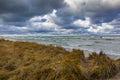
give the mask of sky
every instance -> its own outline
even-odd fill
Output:
[[[36,34],[63,35],[71,35],[94,34],[98,35],[105,34],[120,34],[120,0],[0,0],[0,34]]]

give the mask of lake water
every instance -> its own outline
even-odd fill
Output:
[[[14,35],[10,36],[0,36],[2,38],[4,38],[12,40],[30,41],[39,43],[44,44],[51,44],[59,46],[61,46],[67,49],[71,49],[75,48],[76,49],[80,49],[90,51],[94,52],[93,51],[97,52],[102,51],[103,51],[107,54],[113,55],[120,56],[120,36],[37,36],[39,35],[35,36],[21,36]]]

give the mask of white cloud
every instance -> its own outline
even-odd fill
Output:
[[[80,6],[80,4],[84,2],[83,0],[74,0],[68,1],[70,0],[65,0],[65,1],[68,5],[69,9],[74,10],[72,11],[77,11],[77,10],[81,9],[81,7],[78,9],[78,6]]]
[[[31,29],[44,30],[55,30],[60,28],[60,26],[56,24],[55,25],[55,20],[53,19],[57,18],[56,13],[55,15],[56,11],[57,10],[53,10],[53,12],[49,14],[42,16],[36,16],[32,18],[28,21],[29,26],[31,26]],[[42,19],[45,19],[45,21],[42,21]]]
[[[41,22],[43,23],[39,22],[34,22],[30,24],[32,27],[32,28],[40,30],[54,30],[59,27],[59,26],[53,23],[49,22]]]
[[[98,33],[109,33],[113,28],[114,30],[114,26],[111,25],[107,23],[102,23],[101,26],[94,25],[92,26],[88,29],[89,32]],[[94,26],[96,27],[94,28],[93,26]]]
[[[26,32],[30,29],[28,27],[24,26],[21,27],[13,26],[14,29],[17,30],[15,29],[22,31],[22,32]]]
[[[91,22],[90,23],[90,18],[87,18],[84,20],[79,19],[73,22],[73,25],[81,27],[88,28],[90,26]]]
[[[54,22],[54,18],[58,17],[56,15],[56,10],[53,10],[53,12],[49,14],[47,14],[43,16],[36,16],[30,19],[29,22],[39,22],[43,19],[46,19],[47,21]]]
[[[102,23],[98,25],[99,24],[92,24],[89,17],[84,20],[79,19],[73,22],[73,25],[77,26],[81,28],[81,27],[86,28],[86,29],[88,32],[97,33],[110,33],[114,28],[113,24],[112,26],[111,23],[112,22],[106,23]]]

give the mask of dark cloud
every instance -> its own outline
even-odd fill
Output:
[[[79,18],[81,19],[85,19],[86,16],[91,17],[92,20],[93,18],[93,23],[99,23],[103,21],[104,22],[108,22],[112,20],[116,17],[119,12],[120,14],[120,7],[116,2],[115,4],[114,3],[112,8],[110,5],[111,4],[103,3],[102,2],[102,1],[95,0],[89,1],[85,0],[78,1],[80,0],[71,1],[72,4],[69,4],[70,1],[66,0],[65,1],[63,0],[18,0],[20,1],[12,0],[0,0],[0,18],[2,18],[5,22],[20,21],[24,21],[34,16],[38,16],[43,15],[49,13],[53,11],[53,9],[58,9],[57,14],[57,16],[61,17],[64,23],[62,24],[68,24],[75,20]],[[110,2],[112,1],[108,1],[106,2]],[[115,5],[116,4],[116,6],[114,6]],[[75,5],[75,9],[74,7]]]
[[[0,18],[3,19],[4,22],[13,22],[20,21],[24,21],[28,19],[33,17],[34,16],[38,16],[43,15],[49,13],[53,11],[53,9],[57,9],[63,7],[65,5],[63,1],[64,0],[0,0]]]
[[[48,7],[46,8],[52,7],[50,8],[57,9],[63,7],[65,5],[64,0],[31,0],[31,4],[35,7],[38,7],[38,9],[42,7],[43,8]]]
[[[26,4],[23,0],[15,1],[17,0],[15,0],[0,0],[0,13],[21,13],[27,10],[28,8],[27,2]]]
[[[93,23],[97,23],[110,22],[118,17],[118,16],[120,12],[120,10],[109,10],[111,11],[107,11],[100,13],[99,13],[93,16],[90,16],[92,20]]]

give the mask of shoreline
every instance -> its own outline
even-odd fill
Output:
[[[86,57],[88,57],[90,53],[95,52],[96,52],[98,55],[100,51],[96,51],[98,52],[92,50],[92,51],[87,50],[85,49],[73,48],[67,48],[63,46],[60,46],[60,47],[64,48],[68,51],[73,51],[71,50],[76,49],[83,50]],[[60,45],[49,44],[45,44],[38,42],[33,41],[21,40],[16,40],[3,38],[0,38],[1,39],[13,41],[28,42],[34,42],[38,44],[47,45],[45,46],[50,45],[55,46],[55,47]],[[103,51],[105,54],[110,57],[110,58],[115,60],[120,58],[120,55],[116,54],[115,56],[114,53],[110,54],[107,53],[107,55],[106,52]]]

